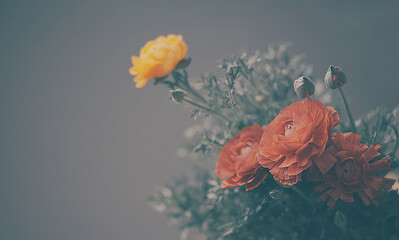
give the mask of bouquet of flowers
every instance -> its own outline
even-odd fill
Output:
[[[186,55],[188,48],[181,35],[170,35],[159,37],[145,44],[138,56],[133,56],[130,70],[137,88],[143,88],[149,79],[154,79],[154,84],[169,87],[172,101],[190,106],[194,124],[184,131],[188,140],[185,148],[179,150],[179,156],[198,159],[196,168],[189,174],[183,175],[158,190],[150,199],[155,210],[167,213],[171,220],[179,224],[182,230],[181,238],[186,240],[191,230],[201,239],[399,239],[398,155],[399,139],[399,106],[392,110],[379,108],[359,119],[354,119],[343,90],[348,78],[340,67],[329,66],[323,83],[311,81],[311,68],[303,62],[303,56],[290,54],[287,42],[270,46],[267,51],[244,54],[223,60],[215,72],[203,76],[195,82],[189,80],[187,69],[191,61]]]

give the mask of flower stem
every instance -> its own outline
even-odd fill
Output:
[[[299,195],[310,205],[312,205],[312,201],[297,187],[294,185],[293,185],[289,187],[293,190]]]
[[[176,86],[177,86],[189,93],[195,96],[197,99],[206,104],[207,101],[196,91],[192,88],[188,80],[188,75],[186,71],[185,70],[183,71],[184,75],[182,75],[176,71],[172,72],[172,75],[175,81]]]
[[[399,133],[398,129],[394,126],[393,125],[391,126],[395,134],[396,139],[395,144],[393,150],[390,155],[392,156],[390,157],[394,158],[396,155],[396,153],[399,147]]]
[[[206,101],[198,92],[194,90],[188,82],[185,83],[185,84],[187,87],[188,92],[189,92],[195,96],[201,101],[204,103],[206,103]]]
[[[338,87],[338,89],[344,103],[350,122],[352,130],[352,132],[356,133],[357,131],[355,124],[350,108],[345,94],[342,88],[340,87]]]
[[[197,103],[185,97],[183,100],[183,101],[192,105],[199,108],[214,114],[220,117],[228,123],[230,123],[230,121],[227,117],[216,111],[208,107]]]

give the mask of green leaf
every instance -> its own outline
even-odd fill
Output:
[[[341,212],[338,210],[337,209],[334,220],[334,224],[340,228],[343,232],[347,232],[347,219],[345,215]]]

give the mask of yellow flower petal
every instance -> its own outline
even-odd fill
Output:
[[[131,58],[133,66],[129,70],[130,75],[137,75],[134,80],[138,88],[144,87],[149,79],[163,77],[171,73],[175,68],[179,61],[183,59],[187,53],[188,46],[183,40],[182,35],[169,34],[166,37],[161,35],[154,40],[148,41],[140,50],[140,56],[132,56]]]
[[[150,48],[157,43],[154,41],[150,41],[146,43],[145,46],[141,48],[140,52],[140,56],[142,56],[147,53]]]
[[[158,37],[154,40],[156,41],[154,42],[161,43],[167,42],[167,38],[164,36],[162,35]]]
[[[182,50],[181,56],[180,56],[182,60],[184,58],[187,53],[188,47],[186,43],[184,42],[180,42],[179,44]]]
[[[129,73],[132,75],[138,75],[138,74],[134,69],[134,67],[130,67],[132,68],[129,68]]]
[[[133,65],[138,65],[140,62],[140,57],[134,56],[132,56],[131,59]]]
[[[141,88],[145,86],[148,81],[149,80],[142,77],[140,75],[134,78],[134,82],[136,83],[136,88]]]
[[[136,88],[142,88],[146,85],[147,81],[141,81],[137,83],[136,83],[135,87],[136,85]]]
[[[172,42],[177,43],[181,42],[183,40],[181,35],[179,35],[169,34],[167,37],[168,41]]]

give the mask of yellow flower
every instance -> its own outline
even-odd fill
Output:
[[[129,70],[130,74],[136,76],[134,79],[137,88],[141,88],[145,86],[148,80],[152,78],[160,78],[167,75],[173,71],[178,63],[183,59],[187,52],[187,44],[183,41],[183,37],[179,35],[170,34],[166,36],[160,36],[155,39],[148,42],[140,49],[140,56],[132,56],[131,58],[133,65]]]

